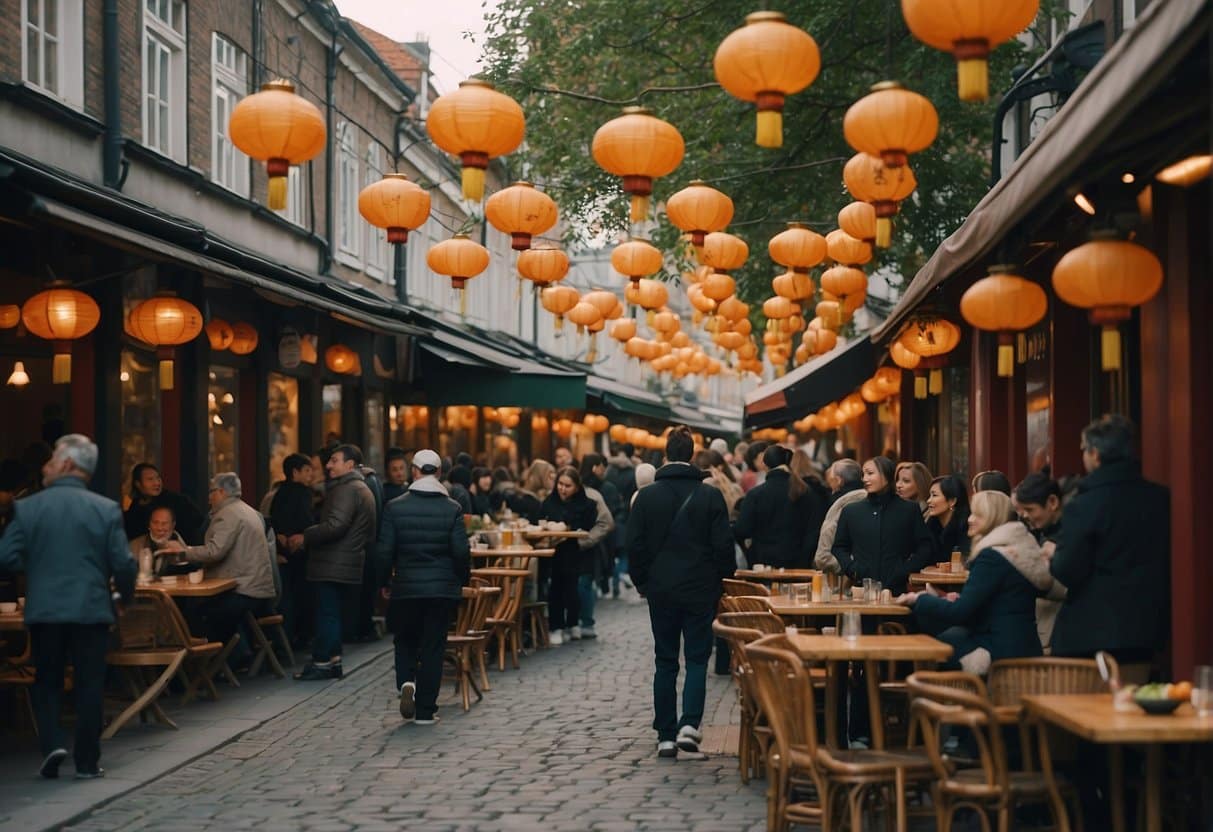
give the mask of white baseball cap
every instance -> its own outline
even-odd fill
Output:
[[[441,459],[435,451],[428,449],[424,449],[416,452],[413,457],[412,462],[412,466],[421,470],[423,474],[432,474],[438,472],[441,468],[442,464]]]

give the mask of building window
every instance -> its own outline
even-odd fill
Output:
[[[212,474],[238,470],[238,372],[234,368],[212,365],[209,374],[208,397],[208,469]]]
[[[83,107],[83,63],[78,57],[82,52],[82,0],[22,0],[23,58],[23,81],[77,108]]]
[[[366,270],[367,274],[380,280],[384,279],[387,271],[388,249],[386,230],[372,225],[362,220],[361,225],[364,230],[366,257]],[[382,179],[382,170],[380,149],[378,145],[371,143],[367,153],[364,185],[368,186]]]
[[[144,8],[143,69],[143,142],[150,148],[181,162],[185,161],[186,139],[186,117],[185,6],[181,0],[146,0]]]
[[[212,146],[212,178],[218,183],[243,196],[247,196],[249,189],[249,158],[236,148],[228,135],[228,122],[233,109],[248,92],[247,56],[243,51],[218,33],[214,33],[212,55],[213,117]]]
[[[280,213],[284,218],[296,225],[303,227],[308,227],[307,199],[310,182],[310,167],[306,169],[299,166],[291,166],[288,172],[286,208]]]
[[[343,435],[342,428],[342,386],[338,384],[325,384],[322,389],[322,428],[324,435],[324,443],[334,440],[340,441]]]
[[[299,384],[297,379],[278,373],[269,373],[267,390],[268,443],[270,450],[267,482],[277,482],[284,476],[283,465],[286,456],[299,450],[299,428],[298,424]]]
[[[360,180],[359,175],[359,161],[355,146],[352,127],[344,122],[339,124],[336,132],[337,146],[337,231],[338,253],[347,255],[353,261],[352,265],[358,266],[361,232],[357,207],[357,200]]]

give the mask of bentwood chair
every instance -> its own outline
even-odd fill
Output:
[[[910,786],[924,786],[932,779],[932,766],[925,754],[909,751],[835,750],[818,743],[813,686],[802,660],[792,651],[786,635],[771,635],[743,648],[754,672],[759,702],[770,723],[776,741],[769,763],[768,815],[770,828],[781,830],[791,824],[818,825],[826,832],[836,828],[836,814],[848,816],[852,832],[861,832],[865,807],[874,802],[884,802],[887,812],[895,816],[897,832],[906,832],[906,792]],[[793,789],[780,786],[791,784],[793,776],[812,782],[815,798],[793,799]]]
[[[110,739],[128,721],[138,714],[143,718],[148,711],[161,723],[175,729],[176,725],[160,707],[158,700],[169,681],[179,673],[190,653],[191,640],[178,621],[180,614],[171,598],[164,591],[139,589],[116,622],[119,647],[106,653],[106,663],[117,669],[122,677],[133,700],[104,730],[101,738]],[[149,683],[143,671],[161,669],[159,675]]]
[[[1025,767],[1030,767],[1032,758],[1031,726],[1022,717],[1022,699],[1025,695],[1100,693],[1108,691],[1094,660],[1044,657],[999,660],[991,664],[987,682],[990,698],[996,713],[1004,725],[1015,724],[1018,730]],[[1075,747],[1073,739],[1059,731],[1053,731],[1063,748],[1054,748],[1063,757],[1069,757]],[[1109,753],[1119,754],[1119,747]],[[1054,760],[1060,755],[1055,753]]]
[[[484,655],[490,631],[487,627],[487,620],[501,591],[500,587],[480,585],[473,585],[462,589],[463,599],[459,607],[454,630],[447,638],[447,659],[453,663],[455,668],[456,689],[461,698],[464,711],[470,710],[473,691],[478,702],[483,699],[482,690],[488,689]],[[481,684],[477,686],[476,675],[479,670]]]
[[[731,578],[722,579],[723,588],[725,595],[732,596],[771,596],[770,588],[760,583]]]
[[[720,600],[721,612],[770,612],[769,596],[741,596],[723,595]]]
[[[759,706],[751,668],[746,658],[744,650],[745,645],[762,638],[764,633],[760,630],[731,625],[725,622],[722,615],[713,624],[713,633],[727,644],[730,653],[733,678],[736,684],[741,717],[738,748],[740,775],[743,783],[748,783],[752,776],[763,776],[771,737],[770,727]]]

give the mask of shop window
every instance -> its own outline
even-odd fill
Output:
[[[1017,340],[1017,360],[1025,377],[1026,409],[1026,435],[1028,458],[1028,470],[1033,472],[1040,471],[1047,465],[1052,465],[1051,429],[1052,413],[1051,364],[1048,348],[1048,329],[1043,327],[1021,334]]]
[[[365,444],[363,448],[365,463],[381,475],[384,471],[385,453],[384,441],[385,433],[385,410],[384,395],[380,393],[367,393],[365,407]]]
[[[208,470],[211,474],[238,470],[238,372],[232,368],[213,365],[209,373],[208,400],[209,443]]]
[[[217,33],[213,33],[212,68],[213,101],[212,122],[212,178],[218,183],[243,196],[247,196],[249,191],[249,158],[237,149],[228,135],[228,123],[232,110],[248,91],[247,56],[239,47]]]
[[[83,107],[83,62],[78,59],[82,49],[82,0],[22,0],[23,52],[23,80],[28,84],[76,108]]]
[[[327,443],[332,439],[341,440],[343,436],[342,429],[342,386],[335,384],[329,384],[323,386],[322,395],[322,419],[323,441]]]
[[[387,275],[388,254],[389,248],[386,235],[386,230],[375,226],[362,220],[361,224],[365,237],[366,265],[366,274],[383,281]],[[364,184],[368,186],[382,179],[381,151],[377,144],[372,143],[367,151]]]
[[[307,196],[310,185],[310,167],[290,166],[288,173],[286,206],[282,214],[285,219],[301,227],[307,227]]]
[[[121,355],[121,429],[122,433],[121,486],[124,506],[129,496],[131,470],[137,463],[146,462],[159,465],[160,460],[161,441],[160,432],[160,403],[158,381],[158,363],[154,353],[124,349]]]
[[[267,483],[277,482],[283,478],[282,464],[286,456],[299,450],[299,383],[295,378],[271,372],[268,377],[267,404],[269,457]]]
[[[185,162],[186,140],[186,5],[180,0],[146,0],[143,17],[143,141],[148,147],[180,162]]]

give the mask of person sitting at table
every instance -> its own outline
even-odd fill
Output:
[[[930,471],[922,462],[904,461],[896,464],[894,486],[897,496],[905,500],[917,503],[924,516],[924,520],[929,516],[928,509],[928,501],[930,486],[932,479]]]
[[[493,512],[491,496],[493,484],[493,474],[487,467],[477,467],[472,469],[469,490],[473,509],[472,513],[478,517],[491,516]]]
[[[946,668],[984,675],[992,662],[1003,659],[1041,656],[1042,650],[1036,627],[1036,601],[1037,595],[1050,589],[1053,582],[1048,570],[1048,563],[1031,533],[1016,517],[1010,498],[997,490],[975,493],[967,525],[975,555],[970,562],[968,579],[958,595],[943,598],[932,590],[905,593],[895,601],[912,608],[916,619],[923,628],[955,648]]]
[[[583,542],[575,539],[564,539],[557,543],[551,563],[551,583],[548,595],[550,641],[554,646],[580,636],[580,607],[578,589],[579,576],[593,567],[594,552],[585,550]],[[597,503],[585,492],[579,472],[570,466],[560,470],[557,475],[555,493],[550,494],[544,502],[540,514],[543,519],[562,522],[569,531],[589,531],[597,525],[599,513]]]
[[[176,527],[187,544],[195,544],[201,542],[206,519],[202,513],[186,495],[165,489],[159,469],[154,465],[146,462],[135,465],[131,472],[130,493],[130,503],[124,514],[124,525],[128,540],[146,533],[152,509],[165,504],[173,511]]]
[[[178,562],[176,553],[166,554],[163,550],[171,541],[182,547],[188,546],[186,542],[176,531],[173,511],[167,506],[158,506],[151,512],[146,533],[130,541],[129,547],[132,555],[138,561],[142,550],[149,549],[153,556],[153,574],[157,576],[185,574],[192,570],[191,566]]]
[[[927,526],[935,542],[936,550],[941,558],[947,559],[953,551],[959,551],[966,557],[970,549],[970,539],[968,533],[969,508],[967,491],[964,481],[955,475],[947,475],[936,478],[930,483],[927,500]]]
[[[189,562],[203,564],[207,578],[236,580],[236,589],[192,603],[187,618],[195,635],[204,634],[209,640],[226,642],[236,633],[246,613],[269,614],[276,593],[270,544],[267,538],[267,526],[261,514],[242,500],[241,480],[233,471],[214,475],[208,494],[211,518],[203,545],[189,546],[169,542],[161,551],[182,553]]]
[[[816,494],[802,478],[791,474],[789,466],[794,452],[781,445],[769,445],[762,454],[763,466],[767,472],[765,480],[747,493],[741,501],[738,518],[733,527],[734,537],[740,543],[750,540],[746,555],[748,562],[787,568],[811,568],[825,510]]]
[[[861,467],[854,459],[838,459],[826,469],[826,481],[831,489],[830,500],[819,534],[814,561],[814,567],[834,575],[840,572],[840,565],[832,552],[833,545],[841,512],[849,504],[867,499],[863,484]]]
[[[553,465],[545,460],[537,459],[523,473],[520,486],[506,493],[505,505],[510,511],[534,524],[539,521],[543,504],[556,485],[556,470]]]

